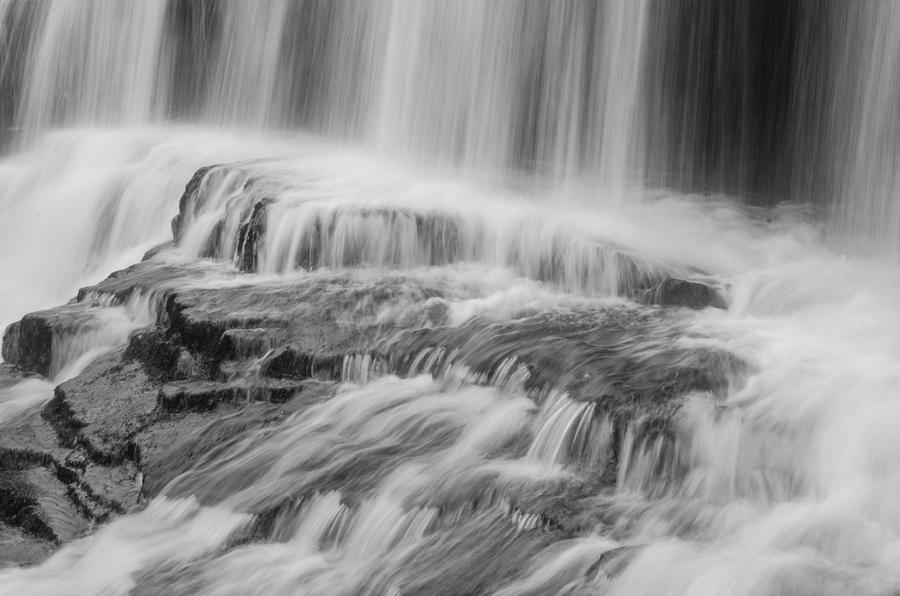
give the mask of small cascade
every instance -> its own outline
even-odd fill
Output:
[[[345,383],[353,383],[364,384],[370,381],[381,377],[387,374],[387,364],[382,358],[368,354],[357,354],[344,356],[341,375],[341,381]]]
[[[452,359],[445,348],[441,347],[429,347],[420,351],[412,360],[407,370],[410,376],[415,376],[421,374],[429,374],[433,376],[440,376],[441,369],[446,370],[450,367],[444,366],[449,363],[452,367]]]
[[[4,425],[15,420],[19,416],[47,402],[52,397],[52,385],[43,379],[32,378],[7,386],[0,387],[0,425]]]
[[[516,596],[525,594],[532,595],[562,592],[571,589],[582,582],[571,578],[581,578],[586,587],[599,588],[604,582],[602,566],[595,572],[600,577],[591,577],[593,569],[607,555],[619,547],[617,543],[604,538],[591,537],[572,541],[562,549],[555,549],[538,558],[533,565],[528,576],[505,587],[497,592],[497,596]]]
[[[347,520],[350,514],[349,508],[341,502],[341,496],[339,492],[334,491],[326,494],[315,494],[293,506],[281,508],[275,519],[272,537],[273,541],[289,541],[309,552],[326,550],[344,535]]]
[[[637,494],[657,498],[675,489],[683,476],[680,458],[678,441],[663,432],[650,432],[644,427],[646,421],[639,419],[629,422],[623,435],[619,452],[616,487],[619,492]]]
[[[231,154],[234,158],[255,151],[246,140],[217,134],[150,130],[133,131],[96,130],[59,132],[47,135],[34,147],[0,164],[0,206],[5,212],[0,224],[0,261],[8,286],[17,289],[0,300],[0,328],[29,312],[67,302],[80,286],[99,281],[109,272],[140,261],[145,252],[171,238],[171,221],[178,211],[177,199],[193,172],[213,159],[211,155]],[[268,144],[264,152],[279,151]],[[36,271],[53,272],[47,275],[35,275]],[[42,213],[43,217],[30,217],[30,213]]]
[[[54,328],[48,378],[58,383],[76,376],[92,360],[103,353],[126,343],[131,332],[148,324],[148,319],[132,319],[125,308],[107,308],[97,311],[95,315],[83,324],[73,329]]]
[[[601,475],[611,455],[614,425],[606,416],[599,414],[597,404],[592,402],[573,402],[566,392],[550,392],[536,420],[537,431],[527,456],[550,465],[571,466]]]
[[[145,319],[130,317],[126,309],[120,307],[98,308],[74,304],[54,311],[33,313],[8,328],[4,336],[3,347],[4,358],[42,375],[57,382],[61,382],[78,374],[88,363],[99,355],[115,347],[125,344],[131,332],[150,323]]]

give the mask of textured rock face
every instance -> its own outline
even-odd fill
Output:
[[[70,339],[90,331],[107,352],[52,390],[52,399],[15,423],[0,426],[0,542],[19,544],[15,562],[40,560],[55,547],[118,515],[136,511],[157,495],[193,496],[210,505],[248,492],[281,452],[258,446],[263,437],[280,437],[288,449],[296,437],[309,432],[313,443],[338,423],[369,407],[364,399],[323,426],[303,423],[346,397],[349,388],[374,380],[420,385],[426,375],[436,379],[432,392],[459,385],[487,392],[511,392],[543,412],[557,445],[535,428],[494,446],[507,457],[530,457],[529,442],[553,453],[553,461],[591,468],[581,479],[547,479],[537,491],[504,487],[508,501],[496,524],[533,524],[547,534],[517,535],[525,554],[544,539],[564,539],[607,522],[594,502],[597,494],[613,489],[632,458],[654,459],[660,477],[676,479],[681,472],[677,440],[678,414],[688,395],[699,393],[714,401],[750,367],[727,351],[690,342],[690,312],[669,307],[725,307],[719,291],[702,283],[671,278],[635,259],[612,255],[637,301],[551,300],[518,302],[496,311],[489,306],[498,293],[491,270],[453,263],[465,257],[462,221],[408,211],[372,209],[354,214],[362,228],[410,224],[419,254],[427,254],[429,269],[390,270],[360,265],[368,246],[359,236],[340,262],[351,269],[302,271],[276,278],[253,275],[261,266],[275,201],[249,193],[233,202],[242,209],[230,227],[218,224],[202,254],[231,262],[187,262],[165,247],[147,254],[146,259],[82,290],[70,304],[28,315],[8,328],[3,355],[17,367],[0,384],[18,382],[26,372],[49,376],[81,354]],[[412,406],[372,410],[370,417],[385,416],[416,436],[410,443],[388,433],[369,437],[343,436],[328,457],[307,453],[302,474],[267,494],[236,501],[257,517],[252,538],[287,540],[276,520],[295,514],[296,505],[313,493],[340,491],[346,504],[357,507],[378,482],[409,458],[438,453],[460,437],[460,421],[451,415],[426,423]],[[496,475],[472,473],[440,496],[438,514],[493,504]],[[191,224],[204,209],[204,186],[226,179],[214,168],[198,171],[182,198],[182,213],[173,224],[178,241],[191,238]],[[317,240],[302,247],[300,267],[313,268],[327,262],[325,238],[339,223],[317,219]],[[572,280],[561,274],[554,251],[526,264],[547,287],[563,287]],[[242,460],[244,451],[260,448],[259,459]],[[246,188],[268,188],[259,181],[246,179]],[[552,249],[569,250],[563,238]]]
[[[36,313],[9,325],[4,335],[2,353],[4,361],[17,365],[25,369],[44,376],[48,376],[50,372],[53,337],[52,327],[47,320]]]

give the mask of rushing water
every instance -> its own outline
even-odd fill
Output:
[[[728,294],[729,309],[679,312],[640,330],[644,354],[651,365],[673,348],[687,355],[716,347],[749,362],[719,391],[686,396],[669,439],[645,431],[634,419],[625,433],[591,401],[576,401],[558,390],[537,397],[525,387],[531,372],[510,358],[491,377],[480,375],[439,349],[422,350],[403,371],[366,353],[345,361],[344,380],[336,395],[204,456],[140,511],[113,519],[34,567],[0,569],[0,594],[874,594],[900,593],[900,279],[894,269],[900,252],[897,146],[900,7],[890,0],[853,3],[821,0],[0,0],[0,328],[30,312],[64,303],[79,289],[172,238],[179,197],[198,167],[215,166],[196,179],[175,230],[175,257],[182,264],[211,257],[205,287],[229,287],[239,270],[257,284],[347,274],[440,284],[447,292],[448,333],[458,333],[462,350],[529,349],[528,334],[506,333],[517,326],[540,323],[523,315],[629,309],[637,289],[668,276],[699,276]],[[49,379],[32,378],[0,385],[0,426],[45,403],[54,387],[152,321],[152,298],[96,307],[98,314],[55,340]],[[246,261],[239,226],[261,200],[273,202],[253,262]],[[604,374],[587,336],[566,367]],[[256,539],[257,513],[281,505],[266,540]],[[406,320],[403,292],[378,320]],[[616,452],[616,470],[602,483],[602,465]],[[556,540],[559,524],[579,530]]]

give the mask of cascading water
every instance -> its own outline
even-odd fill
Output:
[[[899,10],[890,0],[854,3],[807,0],[372,0],[0,0],[0,324],[6,331],[0,379],[0,594],[894,594],[900,591],[900,442],[900,375],[897,162]]]

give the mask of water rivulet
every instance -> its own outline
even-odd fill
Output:
[[[891,2],[643,0],[618,1],[0,0],[0,327],[4,327],[0,373],[0,594],[810,594],[894,594],[900,591],[900,439],[900,339],[895,113],[900,11]]]

